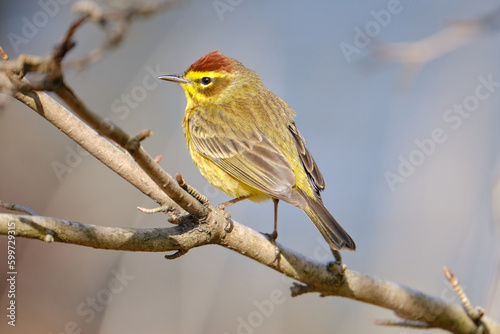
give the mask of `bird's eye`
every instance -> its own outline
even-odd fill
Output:
[[[212,79],[209,77],[203,77],[201,78],[201,82],[203,85],[207,85],[211,83]]]

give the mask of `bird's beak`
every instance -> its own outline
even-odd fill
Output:
[[[181,84],[185,84],[190,83],[190,81],[182,77],[182,75],[162,75],[164,76],[160,76],[159,79],[164,80],[175,82]]]

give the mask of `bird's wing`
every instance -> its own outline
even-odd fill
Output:
[[[257,130],[247,131],[240,128],[236,129],[228,124],[224,126],[218,126],[204,117],[197,117],[193,115],[190,119],[189,126],[191,139],[199,153],[208,158],[225,171],[237,179],[252,187],[269,195],[303,209],[307,206],[305,199],[296,191],[292,188],[295,184],[295,176],[291,164],[278,148],[264,134]]]
[[[317,191],[319,196],[319,191],[325,190],[325,182],[323,177],[315,161],[307,147],[306,142],[296,127],[293,122],[289,127],[289,129],[292,134],[295,141],[298,152],[303,165],[311,182]]]

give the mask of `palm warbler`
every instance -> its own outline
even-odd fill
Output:
[[[355,243],[324,206],[320,194],[325,187],[324,179],[293,119],[295,112],[283,101],[264,86],[259,76],[239,62],[213,50],[196,61],[181,75],[166,75],[159,78],[179,83],[185,92],[187,103],[183,124],[187,145],[194,163],[209,183],[225,192],[235,199],[220,205],[224,207],[246,198],[256,202],[273,199],[275,204],[275,225],[272,237],[277,238],[277,202],[281,200],[303,210],[315,224],[332,249],[337,250],[344,249],[355,250]]]

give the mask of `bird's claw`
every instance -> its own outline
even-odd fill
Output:
[[[263,233],[269,240],[273,245],[275,249],[275,257],[271,263],[279,262],[281,252],[279,248],[276,244],[276,240],[278,236],[278,235],[277,231],[273,231],[273,233]]]
[[[230,232],[233,228],[233,222],[231,218],[231,213],[227,211],[223,210],[222,211],[226,220],[226,226],[225,224],[224,229],[226,232]]]
[[[225,207],[226,209],[225,203],[221,203],[217,205],[216,208],[217,209],[221,210],[225,212]]]

